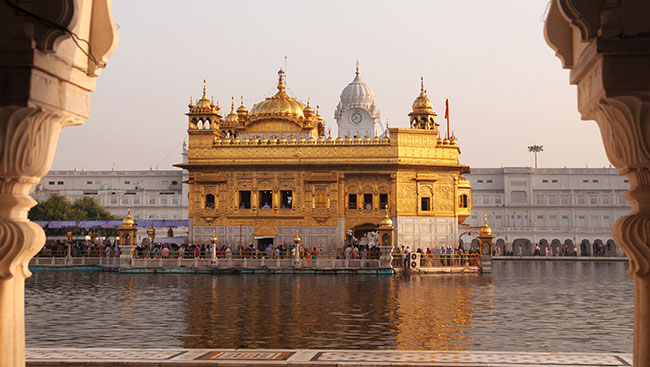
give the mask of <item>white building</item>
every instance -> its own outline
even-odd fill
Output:
[[[51,171],[33,188],[31,195],[38,201],[46,200],[53,194],[59,194],[73,201],[84,196],[90,196],[114,215],[124,216],[130,206],[132,215],[136,219],[186,219],[188,207],[187,185],[183,184],[183,170],[147,171],[89,171],[69,170],[67,171]]]
[[[357,63],[356,75],[352,82],[345,87],[342,92],[334,116],[338,129],[338,136],[343,137],[347,136],[354,137],[368,137],[372,138],[383,135],[385,128],[380,121],[380,114],[379,110],[375,104],[373,90],[359,78],[359,69]]]
[[[620,195],[629,189],[629,182],[626,177],[618,175],[618,170],[611,168],[555,168],[541,169],[512,167],[514,168],[473,168],[471,174],[465,174],[472,186],[473,202],[472,214],[466,223],[472,226],[481,226],[483,222],[483,215],[487,214],[489,224],[493,230],[495,240],[503,253],[503,245],[518,255],[520,247],[523,255],[532,254],[535,244],[539,244],[544,252],[546,247],[550,245],[555,254],[565,244],[569,252],[573,252],[574,245],[578,245],[578,253],[592,254],[601,246],[609,244],[607,255],[622,255],[622,251],[613,244],[611,228],[618,218],[629,213],[629,205]],[[472,237],[466,236],[462,239],[466,242]]]

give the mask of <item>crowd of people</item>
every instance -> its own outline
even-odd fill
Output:
[[[105,241],[104,242],[98,241],[97,243],[82,241],[74,241],[70,248],[70,256],[75,257],[119,257],[121,253],[120,247],[117,242]],[[37,255],[39,257],[66,257],[68,253],[67,244],[59,240],[54,241],[48,241]]]
[[[427,267],[438,266],[475,266],[478,262],[477,258],[479,254],[478,249],[469,248],[467,251],[461,244],[456,249],[451,246],[443,245],[439,248],[435,248],[432,250],[429,246],[425,249],[419,248],[414,251],[420,255],[421,266]],[[396,266],[402,265],[408,267],[408,255],[412,252],[409,246],[402,246],[401,249],[393,253],[394,260],[393,265]]]

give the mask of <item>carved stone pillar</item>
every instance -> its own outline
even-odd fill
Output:
[[[45,234],[39,226],[27,219],[28,210],[37,203],[29,196],[30,188],[47,173],[51,165],[60,131],[65,126],[82,124],[89,116],[89,93],[94,90],[96,77],[117,45],[117,34],[111,11],[109,0],[68,0],[52,1],[42,0],[24,1],[11,0],[0,2],[0,79],[2,83],[0,90],[0,367],[23,367],[25,363],[24,280],[31,275],[28,269],[29,260],[41,249],[45,241]],[[86,41],[77,46],[71,38],[73,35]]]
[[[648,69],[650,62],[650,4],[645,0],[603,1],[553,0],[546,21],[545,34],[547,42],[553,48],[565,67],[571,69],[570,82],[578,86],[578,108],[584,120],[596,120],[599,127],[608,158],[621,174],[629,178],[630,190],[622,195],[631,205],[631,213],[617,220],[613,228],[613,235],[617,245],[623,248],[630,261],[629,274],[634,277],[635,297],[634,366],[650,366],[650,73]]]
[[[2,314],[0,318],[0,366],[15,366],[24,365],[24,280],[31,275],[28,269],[29,260],[40,250],[45,240],[45,235],[41,227],[27,219],[28,210],[37,203],[29,196],[29,189],[46,174],[51,164],[63,119],[57,114],[45,112],[36,108],[0,107],[0,146],[3,150],[0,154],[0,310]]]

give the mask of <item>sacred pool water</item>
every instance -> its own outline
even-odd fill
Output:
[[[407,349],[572,352],[631,352],[633,331],[633,280],[625,274],[626,262],[501,261],[493,263],[493,273],[488,275],[406,276],[402,277],[338,275],[258,275],[124,274],[94,271],[36,271],[26,284],[26,317],[27,347],[101,347],[270,348]]]

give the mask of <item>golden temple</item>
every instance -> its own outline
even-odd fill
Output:
[[[462,176],[470,167],[459,163],[460,150],[454,135],[447,139],[440,136],[432,104],[422,86],[409,114],[410,128],[386,128],[378,132],[379,113],[374,104],[374,94],[359,77],[358,68],[354,80],[343,92],[335,117],[364,133],[334,137],[325,133],[323,118],[310,105],[301,103],[286,93],[285,71],[278,71],[277,93],[254,105],[249,112],[242,102],[237,109],[233,100],[229,114],[223,117],[219,105],[207,98],[205,81],[202,98],[188,106],[189,136],[186,162],[176,165],[188,170],[190,241],[208,243],[214,231],[220,244],[263,247],[271,243],[289,245],[298,230],[305,247],[329,251],[342,250],[348,236],[363,239],[366,233],[378,230],[387,209],[395,229],[395,245],[416,248],[436,248],[457,245],[458,227],[469,215],[472,206],[469,181]]]

